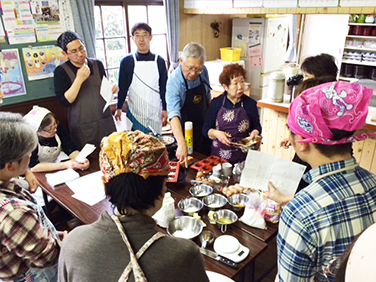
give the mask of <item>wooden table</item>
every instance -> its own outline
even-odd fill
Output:
[[[237,222],[227,230],[226,234],[234,236],[238,239],[240,243],[249,248],[250,252],[247,258],[243,261],[239,263],[238,269],[234,269],[205,256],[206,265],[206,269],[212,271],[222,274],[238,281],[242,281],[245,276],[249,277],[249,281],[253,281],[254,263],[256,259],[267,247],[267,242],[275,235],[277,230],[275,225],[270,225],[267,230],[259,230],[248,226],[240,222]],[[51,187],[47,181],[44,173],[35,173],[41,187],[46,194],[52,197],[55,201],[83,223],[88,224],[95,222],[99,217],[102,211],[106,211],[111,215],[113,210],[109,201],[105,199],[93,206],[90,206],[72,197],[73,193],[65,184],[59,185],[55,187]],[[190,196],[188,190],[191,185],[189,180],[194,179],[196,174],[195,170],[188,168],[186,179],[178,183],[168,183],[167,188],[171,193],[176,205],[183,198]],[[217,226],[209,224],[207,214],[201,213],[202,217],[208,226],[204,228],[211,230],[216,237],[223,235]],[[94,158],[99,154],[93,153],[94,157],[91,158],[90,170],[78,173],[82,176],[99,170],[98,161]],[[194,152],[194,162],[204,158],[205,156]],[[240,227],[244,228],[259,237],[259,239],[243,231]],[[161,231],[166,232],[166,229],[158,228]],[[212,250],[212,246],[207,247]],[[194,242],[199,243],[197,239]]]

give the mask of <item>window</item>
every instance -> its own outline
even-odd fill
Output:
[[[161,56],[168,62],[166,25],[165,12],[162,1],[151,0],[147,1],[136,0],[110,1],[101,1],[95,1],[94,13],[95,15],[96,41],[96,50],[97,58],[103,62],[108,77],[112,82],[117,84],[119,68],[121,59],[128,54],[136,51],[136,46],[131,38],[131,28],[137,22],[147,22],[152,28],[153,38],[150,43],[150,48],[152,52]]]

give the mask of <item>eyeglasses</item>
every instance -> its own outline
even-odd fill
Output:
[[[55,120],[54,124],[51,125],[42,129],[42,131],[46,132],[47,133],[53,133],[53,132],[57,127],[59,123],[59,121],[57,120]]]
[[[184,63],[185,69],[185,71],[191,73],[189,72],[194,72],[196,74],[201,74],[203,71],[203,67],[196,68],[194,67],[187,67]]]
[[[149,34],[135,34],[134,36],[136,39],[147,38],[149,37]]]
[[[78,52],[82,53],[86,52],[85,46],[83,45],[81,45],[78,49],[74,49],[68,52],[67,53],[73,56],[74,56],[78,55]]]

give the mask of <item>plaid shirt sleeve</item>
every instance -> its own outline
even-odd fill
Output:
[[[315,256],[315,236],[309,233],[305,225],[304,220],[300,220],[297,218],[299,215],[297,209],[291,205],[288,205],[283,211],[279,225],[279,231],[277,239],[278,253],[278,269],[279,281],[314,281],[316,269]]]
[[[31,267],[40,268],[48,267],[53,265],[57,262],[60,249],[60,240],[53,235],[50,229],[42,226],[37,213],[32,207],[18,203],[14,204],[8,203],[3,208],[0,224],[0,230],[1,244],[4,250],[6,250],[1,259],[1,263],[6,263],[7,269],[5,271],[12,275],[22,272],[22,268],[27,268]]]

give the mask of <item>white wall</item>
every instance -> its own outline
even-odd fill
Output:
[[[328,53],[336,58],[338,67],[340,68],[346,36],[348,32],[348,21],[349,15],[335,15],[327,14],[325,15],[306,15],[303,31],[301,45],[301,52],[299,60],[300,64],[307,57],[317,55],[321,53]]]

